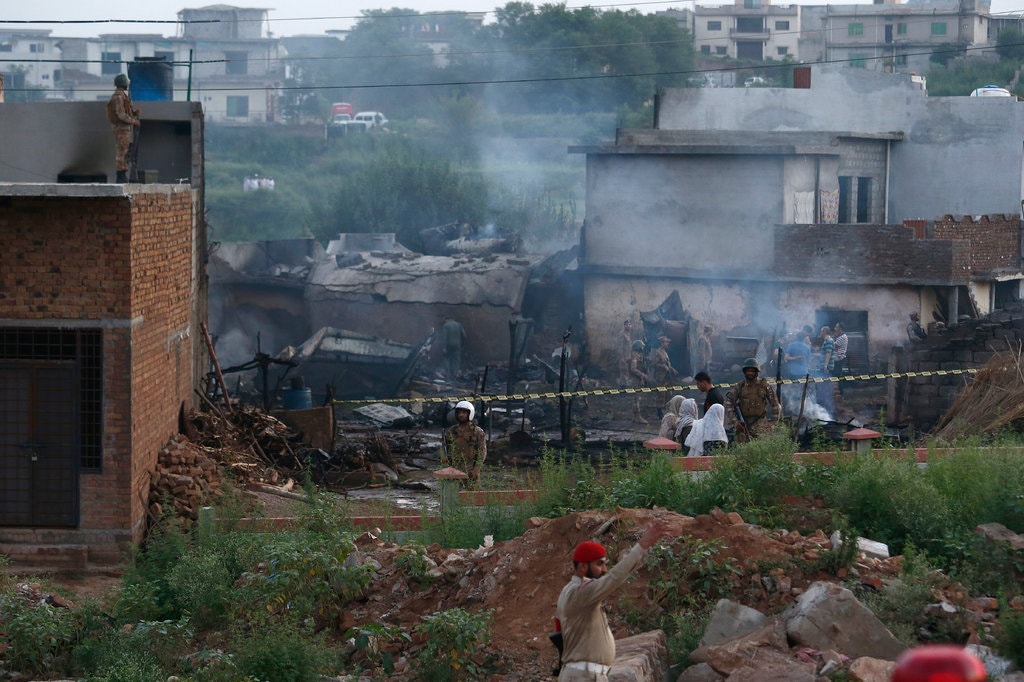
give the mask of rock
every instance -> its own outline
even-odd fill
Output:
[[[966,651],[978,657],[984,665],[989,675],[994,679],[1004,679],[1014,666],[1012,662],[1002,657],[989,647],[976,644],[970,644],[965,647]]]
[[[853,661],[848,672],[849,678],[858,682],[889,682],[897,664],[893,661],[889,661],[868,657],[860,657]]]
[[[774,617],[767,620],[754,630],[734,637],[715,645],[699,647],[689,655],[689,660],[694,663],[707,663],[719,673],[728,676],[736,669],[744,666],[755,657],[762,655],[763,651],[773,650],[788,653],[789,649],[786,634],[786,624],[780,617]]]
[[[655,630],[616,641],[616,657],[608,673],[608,682],[659,682],[667,677],[669,665],[666,633],[660,630]]]
[[[739,635],[753,631],[768,619],[765,615],[754,609],[728,599],[720,599],[716,604],[698,646],[714,646]]]
[[[725,679],[706,663],[700,663],[689,667],[681,673],[675,682],[720,682]]]
[[[782,652],[771,649],[760,648],[754,651],[750,659],[741,667],[735,669],[727,678],[729,682],[816,682],[817,678],[814,664],[799,661]]]
[[[1024,537],[1012,531],[1002,524],[993,522],[979,525],[975,528],[974,533],[982,536],[990,541],[1007,543],[1013,550],[1024,550]]]
[[[906,647],[896,639],[874,615],[856,599],[850,591],[840,586],[825,582],[816,582],[810,586],[784,614],[787,632],[790,639],[800,645],[822,650],[834,649],[853,658],[869,656],[886,660],[895,660]]]

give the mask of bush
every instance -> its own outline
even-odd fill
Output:
[[[417,660],[417,664],[423,679],[439,682],[472,679],[482,671],[473,658],[474,654],[489,641],[491,621],[493,614],[492,610],[473,613],[460,608],[456,608],[422,617],[423,622],[415,627],[416,632],[423,636],[426,643]]]
[[[325,662],[320,652],[324,644],[307,632],[278,626],[270,631],[259,631],[236,637],[232,642],[235,652],[235,663],[240,676],[275,682],[318,682]]]

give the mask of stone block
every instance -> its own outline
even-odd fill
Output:
[[[861,604],[848,589],[826,582],[818,582],[811,585],[783,615],[790,640],[802,646],[807,646],[820,650],[833,649],[853,658],[864,656],[894,661],[906,647],[889,632],[873,613]]]
[[[661,682],[668,677],[669,665],[667,638],[663,631],[655,630],[616,641],[616,657],[608,673],[608,682]]]

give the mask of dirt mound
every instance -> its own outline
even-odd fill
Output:
[[[408,549],[363,538],[360,544],[367,556],[372,555],[381,565],[364,601],[351,610],[349,625],[377,621],[412,629],[426,614],[456,608],[471,610],[494,609],[491,650],[513,664],[521,679],[545,679],[556,657],[547,635],[552,629],[557,596],[572,574],[571,551],[580,541],[596,539],[606,546],[613,561],[632,546],[655,517],[666,518],[675,536],[715,544],[714,562],[732,565],[731,593],[717,596],[730,596],[756,608],[773,611],[794,600],[800,589],[816,579],[829,579],[819,573],[810,576],[800,565],[809,565],[831,546],[821,531],[807,538],[781,531],[771,533],[742,521],[737,514],[716,513],[691,518],[663,510],[620,509],[615,512],[583,512],[553,519],[531,519],[529,529],[518,538],[473,550],[445,550],[436,545],[427,549],[430,558],[437,566],[433,583],[419,588],[394,560]],[[645,610],[658,608],[647,593],[653,576],[644,565],[622,592],[626,599],[605,603],[616,638],[636,634],[627,623],[626,604],[633,603]],[[862,566],[866,572],[898,573],[898,560]],[[762,580],[761,569],[775,572],[768,580]],[[658,582],[678,577],[658,575]],[[682,582],[678,589],[686,591],[690,586]]]

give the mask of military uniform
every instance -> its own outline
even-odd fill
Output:
[[[556,615],[561,624],[563,637],[562,669],[558,678],[559,682],[606,682],[608,669],[615,659],[615,641],[602,606],[602,601],[621,586],[642,561],[646,553],[641,544],[636,544],[603,576],[595,580],[574,576],[563,589],[557,601]]]
[[[664,347],[659,347],[651,354],[651,371],[655,385],[662,386],[669,385],[673,377],[677,374],[676,370],[672,367],[667,351]]]
[[[478,483],[480,479],[480,471],[487,455],[486,435],[483,429],[470,421],[465,423],[452,425],[445,431],[445,441],[447,449],[447,461],[443,462],[469,474],[471,479]]]
[[[770,404],[776,415],[781,415],[781,405],[774,390],[766,379],[758,378],[752,381],[745,380],[733,386],[726,396],[726,415],[731,425],[739,421],[734,408],[738,405],[746,423],[746,434],[741,428],[736,428],[736,442],[748,442],[751,438],[767,432],[770,427],[767,417],[767,406]]]
[[[131,140],[132,128],[137,120],[137,112],[126,90],[117,88],[106,104],[106,117],[111,126],[115,141],[115,166],[118,173],[126,173],[128,169],[128,157]]]
[[[624,329],[620,335],[616,338],[616,351],[618,360],[619,378],[619,384],[622,386],[628,386],[632,385],[630,377],[630,364],[632,353],[632,346],[633,342],[630,331]]]

